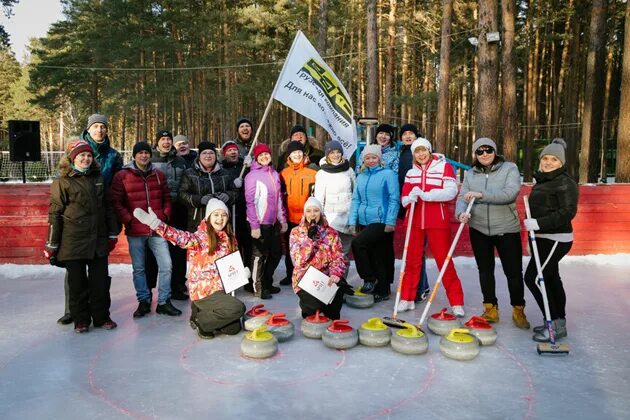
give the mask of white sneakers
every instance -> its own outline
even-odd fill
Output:
[[[465,316],[465,312],[463,306],[457,305],[453,306],[452,305],[452,310],[455,316],[461,318]]]
[[[398,312],[403,312],[413,310],[415,309],[415,305],[414,301],[412,301],[400,300],[398,304],[397,311]]]

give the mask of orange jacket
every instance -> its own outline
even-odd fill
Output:
[[[308,162],[304,158],[301,163],[295,164],[288,159],[287,167],[281,171],[280,176],[284,192],[285,191],[287,215],[288,220],[294,224],[299,224],[303,215],[303,209],[308,197],[312,195],[315,179],[316,171],[306,166]]]

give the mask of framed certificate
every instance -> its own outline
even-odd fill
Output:
[[[247,284],[248,283],[248,279],[245,268],[243,264],[240,252],[238,250],[218,259],[215,262],[225,293],[228,294],[237,289]]]
[[[328,285],[329,281],[329,276],[318,270],[310,265],[298,284],[300,288],[327,305],[331,303],[334,298],[338,288],[337,284],[334,283],[330,286]]]

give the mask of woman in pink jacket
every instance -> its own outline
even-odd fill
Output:
[[[245,305],[238,299],[224,292],[215,261],[239,249],[231,226],[228,222],[228,208],[223,202],[217,199],[212,199],[207,202],[205,217],[201,222],[195,232],[189,232],[171,227],[160,220],[149,207],[149,213],[137,207],[133,212],[134,216],[141,222],[148,226],[156,233],[175,245],[188,250],[189,271],[187,280],[187,284],[191,301],[191,313],[190,324],[200,337],[206,339],[211,339],[218,333],[223,333],[231,335],[237,334],[241,329],[240,320],[245,311]]]
[[[413,165],[406,175],[401,194],[401,202],[404,207],[409,208],[412,202],[416,202],[413,216],[407,213],[407,217],[413,217],[406,266],[398,309],[399,312],[413,310],[422,262],[423,247],[426,235],[432,253],[439,269],[444,263],[451,243],[450,230],[451,215],[448,203],[457,196],[458,190],[454,172],[452,167],[441,154],[433,154],[431,144],[427,139],[419,138],[412,143],[411,150],[413,158]],[[464,317],[464,297],[460,280],[450,259],[443,278],[443,282],[449,302],[455,315],[459,317]]]
[[[280,293],[280,288],[273,285],[273,275],[282,255],[281,233],[286,232],[288,228],[285,211],[283,205],[280,179],[278,174],[271,165],[271,150],[266,144],[257,144],[253,150],[254,159],[250,171],[244,180],[247,220],[250,226],[253,240],[252,271],[252,277],[256,296],[262,299],[270,299],[273,293]]]
[[[291,231],[290,238],[290,253],[294,266],[292,281],[294,291],[299,296],[303,319],[314,314],[318,310],[333,320],[340,318],[343,294],[348,293],[353,294],[352,289],[345,281],[346,262],[341,241],[338,232],[329,225],[324,216],[322,205],[316,198],[310,197],[304,205],[304,215],[300,224]],[[310,265],[329,276],[329,282],[338,284],[339,288],[331,303],[327,305],[299,288],[298,283]]]

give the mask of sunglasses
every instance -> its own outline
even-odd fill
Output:
[[[480,156],[484,154],[484,153],[489,155],[494,153],[495,152],[493,148],[489,147],[487,148],[480,148],[475,151],[476,156]]]

